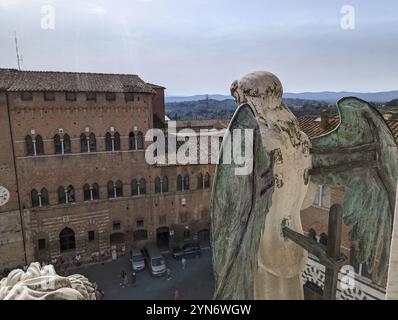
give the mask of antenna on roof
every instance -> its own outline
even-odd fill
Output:
[[[23,59],[22,54],[20,57],[19,53],[17,37],[16,31],[14,31],[15,38],[14,36],[16,51],[16,56],[17,60],[18,70],[21,71],[21,64],[23,63]]]

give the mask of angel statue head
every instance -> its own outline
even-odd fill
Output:
[[[246,103],[252,106],[259,115],[265,117],[267,110],[271,110],[279,107],[282,103],[283,88],[279,79],[272,73],[264,71],[256,71],[258,72],[249,73],[239,80],[234,81],[231,86],[231,94],[235,99],[238,105]]]

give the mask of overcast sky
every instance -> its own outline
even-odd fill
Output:
[[[20,50],[24,58],[23,69],[123,73],[136,73],[146,81],[167,86],[167,95],[186,95],[204,93],[228,93],[231,82],[249,72],[257,70],[267,70],[276,74],[281,80],[286,92],[321,91],[378,91],[398,89],[398,0],[325,0],[281,0],[277,1],[251,0],[126,0],[81,1],[0,0],[0,67],[16,67],[14,29],[17,33]],[[340,11],[344,5],[351,5],[355,10],[355,28],[346,30],[341,27],[341,19],[346,15]],[[54,30],[42,12],[43,5],[51,5],[55,12]],[[49,29],[42,29],[43,19],[46,24]]]

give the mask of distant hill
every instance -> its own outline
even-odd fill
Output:
[[[393,91],[377,92],[368,93],[350,92],[331,92],[327,91],[323,92],[314,92],[292,93],[285,93],[284,96],[285,99],[293,99],[312,100],[330,102],[335,102],[341,98],[347,96],[354,96],[368,101],[375,102],[385,102],[393,100],[398,98],[398,90]],[[207,95],[194,95],[192,96],[166,96],[166,102],[176,102],[193,101],[206,100]],[[214,100],[221,101],[227,99],[233,99],[228,95],[213,94],[215,95],[208,95],[209,99]]]
[[[166,102],[166,113],[169,118],[175,120],[211,119],[227,119],[231,117],[235,111],[237,106],[234,100],[230,98],[221,101],[213,99],[194,101],[170,102]],[[284,99],[285,102],[296,116],[301,116],[311,114],[319,114],[321,108],[329,108],[333,112],[333,104],[323,101],[319,101],[299,99],[289,99]]]

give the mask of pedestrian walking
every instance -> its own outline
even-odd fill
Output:
[[[166,270],[166,280],[171,280],[172,279],[171,275],[171,271],[168,267]]]
[[[182,269],[185,270],[186,265],[186,261],[185,257],[182,257],[181,261],[182,265]]]
[[[126,273],[123,269],[121,272],[120,279],[120,284],[124,289],[124,285],[126,274]]]
[[[131,283],[134,287],[136,283],[136,274],[134,271],[131,276]]]
[[[176,289],[174,293],[174,300],[180,300],[180,294],[178,289]]]

